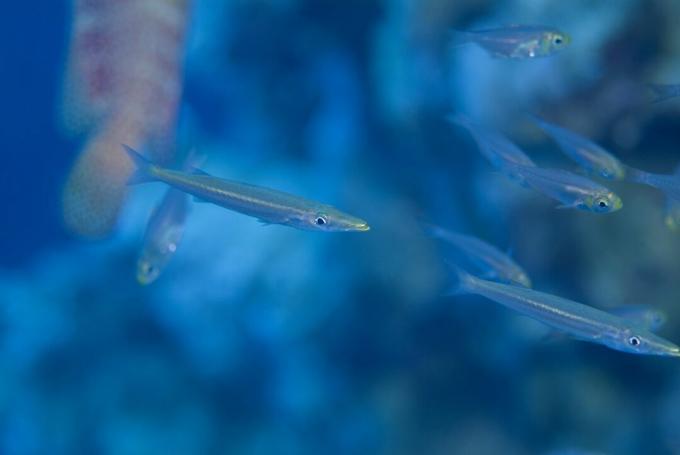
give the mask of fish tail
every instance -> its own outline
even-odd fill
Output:
[[[652,92],[654,96],[652,103],[656,103],[675,97],[679,95],[679,90],[676,86],[672,85],[660,84],[647,84],[647,86]]]
[[[152,174],[153,168],[156,166],[147,159],[127,145],[121,144],[129,157],[135,166],[135,170],[128,180],[128,185],[132,185],[141,183],[150,182],[157,180]]]
[[[445,295],[451,296],[456,295],[460,295],[474,293],[474,286],[476,278],[461,268],[448,262],[447,263],[452,272],[453,278],[453,282],[449,287],[445,293]]]
[[[650,174],[644,171],[628,166],[625,175],[627,180],[632,182],[645,184],[649,184],[649,178]]]

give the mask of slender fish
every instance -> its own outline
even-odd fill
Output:
[[[332,232],[343,231],[367,231],[371,228],[365,221],[342,212],[331,206],[280,191],[249,184],[214,177],[197,170],[191,173],[174,170],[155,165],[147,160],[129,147],[124,145],[125,150],[137,168],[130,180],[131,184],[155,181],[160,181],[204,201],[209,202],[246,215],[254,217],[267,224],[281,224],[300,229]]]
[[[434,225],[425,225],[427,231],[434,237],[444,241],[457,249],[463,253],[483,271],[486,275],[495,280],[510,284],[514,284],[531,288],[531,281],[527,274],[511,257],[504,253],[494,246],[478,238],[450,231]]]
[[[509,162],[525,166],[536,166],[530,157],[516,145],[501,133],[482,126],[463,114],[454,114],[447,116],[447,120],[452,123],[467,129],[475,141],[482,155],[495,167],[512,179],[525,184],[522,177],[510,171],[506,164]]]
[[[680,174],[656,174],[628,167],[627,174],[627,180],[653,187],[661,191],[667,199],[671,199],[674,201],[680,201]]]
[[[474,43],[486,50],[490,55],[496,58],[523,59],[549,56],[567,47],[571,41],[570,36],[556,29],[542,26],[524,25],[512,25],[507,27],[475,31],[454,31],[452,35],[453,43],[456,47],[470,43]]]
[[[560,169],[551,169],[521,166],[507,162],[506,166],[513,173],[521,176],[528,186],[562,203],[558,208],[572,208],[599,213],[609,213],[621,209],[623,205],[620,197],[607,188],[585,177]]]
[[[623,180],[625,173],[625,166],[614,156],[603,148],[588,139],[565,128],[552,124],[534,116],[533,119],[542,130],[552,137],[566,155],[588,171],[607,179],[616,180]]]
[[[457,268],[457,284],[451,294],[473,294],[482,296],[487,298],[576,338],[586,341],[601,344],[613,349],[629,353],[680,357],[680,347],[625,319],[577,302],[527,288],[498,283],[477,278]]]
[[[147,285],[156,280],[174,255],[181,241],[183,235],[190,204],[189,197],[186,193],[171,187],[166,192],[163,198],[153,211],[148,223],[144,237],[142,249],[137,262],[137,279],[140,284]],[[195,167],[199,161],[192,151],[184,164],[184,170],[189,170]]]

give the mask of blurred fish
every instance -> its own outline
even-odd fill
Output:
[[[569,35],[553,28],[541,26],[521,25],[512,25],[501,28],[473,31],[453,31],[453,45],[458,46],[470,43],[475,43],[484,49],[491,55],[496,58],[524,59],[549,56],[567,47],[572,40]]]
[[[154,210],[149,220],[144,237],[142,249],[137,262],[137,278],[139,283],[146,285],[155,281],[174,255],[181,241],[184,232],[185,224],[189,211],[190,202],[187,194],[181,191],[171,187],[166,192],[162,200]],[[184,165],[184,170],[189,170],[198,165],[199,160],[194,152],[191,152]]]
[[[521,176],[527,185],[548,196],[562,203],[558,208],[572,208],[599,213],[609,213],[621,209],[623,205],[621,198],[607,188],[585,177],[560,169],[550,169],[534,167],[521,166],[507,162],[506,166],[515,174]]]
[[[658,174],[652,173],[629,167],[627,169],[627,180],[653,187],[659,190],[664,194],[666,198],[672,200],[673,203],[680,202],[680,174]]]
[[[481,153],[491,164],[512,179],[523,183],[523,178],[509,171],[506,163],[510,162],[525,166],[536,166],[530,157],[516,145],[502,134],[498,132],[480,125],[473,121],[468,117],[462,114],[452,114],[447,116],[447,120],[468,130],[473,137],[478,146]]]
[[[664,213],[664,221],[667,227],[672,230],[676,231],[680,229],[680,200],[670,197],[666,197]],[[680,165],[678,165],[675,170],[674,175],[680,178]]]
[[[538,117],[533,116],[533,118],[540,128],[553,138],[558,144],[563,152],[585,169],[604,178],[614,180],[623,180],[625,173],[625,167],[617,158],[600,146],[582,136],[562,127],[547,122]]]
[[[632,323],[647,330],[654,332],[661,328],[667,322],[667,316],[665,312],[647,305],[627,305],[607,310],[611,313],[620,317],[628,320]]]
[[[680,84],[648,84],[649,89],[652,91],[655,98],[651,102],[656,103],[680,96]]]
[[[200,201],[210,202],[223,207],[258,219],[267,224],[281,224],[300,229],[334,232],[341,231],[367,231],[371,228],[365,221],[342,212],[331,206],[279,191],[249,184],[218,178],[197,170],[192,173],[173,170],[155,165],[151,163],[128,146],[123,146],[137,168],[130,180],[130,184],[156,181],[160,181],[180,190],[193,195]]]
[[[476,237],[465,235],[447,230],[435,225],[425,225],[426,230],[434,237],[442,240],[453,246],[462,252],[482,270],[490,279],[531,288],[531,281],[527,274],[511,257],[504,253],[494,246]]]
[[[680,347],[623,318],[577,302],[527,288],[489,281],[474,277],[461,269],[455,268],[457,283],[450,294],[471,294],[480,295],[534,319],[580,340],[601,344],[613,349],[629,353],[680,357]]]

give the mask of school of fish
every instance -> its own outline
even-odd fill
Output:
[[[656,334],[666,321],[666,314],[645,304],[620,306],[614,302],[607,311],[533,289],[529,274],[509,255],[482,239],[431,224],[424,224],[427,234],[455,252],[446,256],[454,283],[446,295],[472,294],[481,296],[538,321],[568,337],[598,344],[620,351],[637,354],[680,357],[680,347]],[[137,266],[137,279],[142,284],[149,284],[157,279],[178,248],[189,212],[190,194],[197,202],[208,202],[257,219],[262,223],[283,225],[303,230],[331,232],[369,231],[368,222],[326,204],[262,186],[220,178],[199,170],[190,157],[181,170],[156,165],[128,146],[122,145],[135,170],[128,183],[162,182],[170,187],[149,220]],[[517,145],[502,133],[461,113],[453,113],[446,117],[451,124],[465,129],[473,138],[481,155],[500,172],[523,187],[540,193],[558,203],[557,208],[581,210],[601,214],[613,213],[623,208],[623,201],[616,193],[594,179],[642,184],[661,190],[665,198],[664,220],[669,229],[680,230],[680,164],[673,174],[656,174],[627,166],[612,153],[583,135],[534,115],[528,115],[534,125],[548,136],[568,158],[574,161],[587,175],[562,169],[540,167]],[[570,35],[551,27],[532,25],[514,25],[505,27],[472,31],[453,31],[451,41],[453,48],[475,43],[493,58],[521,60],[552,56],[565,50],[571,42]],[[680,96],[680,85],[648,84],[654,103]]]

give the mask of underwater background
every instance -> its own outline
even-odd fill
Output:
[[[157,70],[143,76],[124,51],[105,58],[124,78],[147,77],[157,85],[181,76],[167,92],[177,97],[143,104],[129,112],[137,97],[116,98],[125,126],[65,128],[64,80],[73,57],[72,24],[79,11],[106,0],[7,2],[0,17],[0,137],[2,141],[0,240],[0,453],[221,454],[381,453],[486,454],[680,454],[680,364],[677,359],[632,355],[573,340],[546,341],[544,327],[481,297],[441,297],[450,281],[442,248],[422,232],[423,221],[481,237],[511,254],[529,272],[535,288],[604,309],[627,304],[648,304],[668,315],[661,335],[680,343],[680,234],[664,225],[662,193],[630,183],[607,182],[624,200],[623,210],[605,215],[555,208],[556,203],[503,177],[482,158],[469,134],[445,121],[449,112],[463,112],[507,133],[540,165],[577,169],[526,117],[534,113],[590,137],[631,166],[668,174],[680,163],[680,100],[652,103],[646,83],[680,83],[680,2],[669,0],[576,0],[570,1],[332,0],[145,0],[151,8],[185,2],[185,43],[172,49],[181,65],[174,77]],[[193,204],[179,251],[157,281],[141,287],[134,271],[148,217],[166,188],[159,183],[131,187],[110,232],[95,238],[76,232],[65,218],[64,188],[81,151],[103,130],[115,145],[99,170],[114,169],[121,143],[199,150],[211,174],[279,189],[335,205],[369,221],[369,232],[325,233],[262,225],[254,219],[208,204]],[[450,47],[451,31],[524,23],[554,26],[571,34],[572,45],[556,56],[522,61],[495,59],[476,46]],[[162,127],[134,128],[175,111],[161,141],[154,136]],[[129,31],[147,30],[141,18]]]

